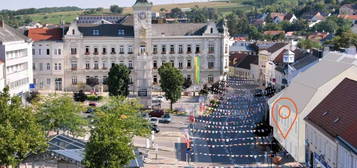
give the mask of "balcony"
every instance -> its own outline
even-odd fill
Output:
[[[99,68],[100,67],[96,66],[95,65],[94,70],[98,70]]]
[[[183,51],[179,51],[178,54],[183,54]]]
[[[208,51],[209,54],[213,54],[214,52],[214,50],[212,50]]]
[[[195,54],[200,54],[201,52],[200,51],[196,51]]]
[[[94,52],[93,55],[98,55],[99,53],[98,52]]]
[[[102,70],[107,70],[109,68],[105,67],[102,67]]]
[[[90,52],[85,52],[84,56],[85,55],[90,55]]]
[[[133,52],[128,52],[128,54],[133,54]]]
[[[111,55],[115,55],[117,53],[115,52],[111,52]]]
[[[191,54],[193,52],[191,51],[187,51],[187,54]]]
[[[187,66],[187,69],[191,69],[192,67],[191,66]]]
[[[170,51],[170,54],[175,54],[175,52],[174,51]]]
[[[124,52],[119,52],[119,54],[124,54]]]
[[[106,52],[102,52],[102,55],[106,55],[107,53]]]
[[[77,67],[72,67],[71,70],[73,71],[77,71]]]
[[[153,53],[153,54],[157,54],[159,52],[156,51],[154,52]]]
[[[161,54],[166,54],[166,52],[161,52]]]

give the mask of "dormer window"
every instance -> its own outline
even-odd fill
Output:
[[[213,28],[210,28],[210,31],[212,35],[213,33]]]
[[[72,35],[75,35],[75,31],[76,30],[72,29]]]
[[[99,34],[99,30],[95,29],[94,31],[93,29],[93,34],[94,36],[98,36]]]
[[[118,35],[120,36],[124,36],[125,34],[125,30],[123,29],[118,29]]]

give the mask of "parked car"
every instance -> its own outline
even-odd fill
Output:
[[[161,106],[161,101],[159,100],[154,100],[153,98],[152,102],[152,106]]]
[[[149,114],[150,117],[156,117],[161,118],[164,114],[164,110],[158,109],[160,110],[154,110],[151,112]]]
[[[155,133],[159,133],[160,131],[159,127],[155,124],[150,124],[150,126],[151,130],[155,132]]]
[[[162,123],[170,123],[172,119],[170,114],[166,113],[168,114],[164,114],[162,118],[161,118],[159,122]]]
[[[254,96],[256,97],[260,97],[264,95],[263,91],[261,89],[257,89],[256,91],[255,89],[255,93]]]
[[[96,107],[98,105],[94,102],[90,102],[88,105],[92,107]]]
[[[91,107],[88,107],[86,112],[84,113],[91,113],[95,112],[95,109]]]
[[[159,119],[155,117],[151,117],[153,118],[149,118],[151,119],[149,120],[151,124],[156,124],[157,125],[159,121]]]
[[[156,96],[152,98],[152,100],[156,100],[165,101],[166,100],[164,96]]]

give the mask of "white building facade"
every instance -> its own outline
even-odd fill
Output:
[[[123,21],[119,24],[79,24],[75,21],[67,28],[65,28],[65,34],[62,42],[45,41],[34,44],[35,52],[42,45],[44,51],[52,47],[49,55],[40,56],[35,54],[34,63],[36,67],[35,78],[37,84],[42,81],[43,87],[37,89],[56,89],[66,91],[73,91],[78,90],[79,83],[86,83],[86,79],[90,77],[98,78],[99,82],[103,83],[107,77],[112,64],[124,64],[132,70],[131,75],[132,86],[130,86],[131,94],[136,95],[140,92],[149,94],[159,83],[160,79],[158,73],[158,68],[164,63],[171,62],[176,68],[180,69],[186,78],[194,80],[194,57],[199,56],[201,60],[201,83],[212,83],[220,80],[224,80],[228,72],[229,44],[229,36],[228,31],[223,22],[219,23],[210,22],[206,23],[155,24],[152,24],[151,9],[153,5],[145,0],[138,0],[133,7],[134,11],[133,16],[125,17]],[[41,63],[45,68],[48,63],[52,66],[48,72],[39,72],[37,67]],[[62,55],[56,55],[51,51],[55,48],[62,48]],[[61,69],[53,70],[55,63],[61,63]],[[51,82],[46,82],[51,75]],[[58,79],[53,83],[53,78]],[[103,88],[100,84],[98,89]]]
[[[0,60],[4,63],[3,74],[4,85],[9,87],[9,93],[12,95],[16,95],[23,96],[25,92],[28,92],[31,84],[33,80],[33,74],[31,66],[32,64],[32,54],[31,52],[32,42],[30,41],[24,36],[18,32],[14,29],[5,24],[1,20],[0,27]]]

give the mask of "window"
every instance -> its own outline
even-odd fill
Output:
[[[225,52],[227,55],[228,51],[228,44],[225,44]]]
[[[105,55],[106,55],[106,52],[107,54],[106,48],[102,48],[102,54]]]
[[[71,60],[71,69],[73,70],[77,70],[77,61],[73,60],[72,62]]]
[[[214,67],[214,62],[208,62],[208,69],[213,69]]]
[[[208,47],[209,51],[207,52],[211,53],[215,53],[214,52],[215,45],[214,42],[209,42],[209,46]]]
[[[61,55],[61,49],[58,49],[58,55]]]
[[[41,55],[41,49],[39,49],[39,55]]]
[[[72,85],[77,85],[77,77],[76,76],[72,76]],[[87,79],[88,79],[88,78],[87,77]]]
[[[200,45],[196,45],[196,54],[200,53]]]
[[[153,68],[156,69],[157,69],[157,61],[155,59],[153,62]]]
[[[89,55],[90,53],[90,51],[89,46],[86,46],[85,49],[85,55]]]
[[[59,70],[63,69],[61,67],[61,63],[58,63],[58,70]]]
[[[99,69],[99,66],[98,61],[94,61],[94,69]]]
[[[187,45],[187,52],[188,54],[192,53],[192,50],[191,45]]]
[[[213,28],[210,28],[210,33],[213,34]]]
[[[50,63],[47,63],[47,70],[51,70],[50,65]]]
[[[57,49],[54,49],[54,55],[57,55]]]
[[[72,35],[75,35],[75,31],[76,30],[72,29]]]
[[[191,80],[191,75],[187,75],[187,80]]]
[[[128,65],[129,69],[133,69],[133,65],[132,61],[129,61]]]
[[[77,54],[77,49],[75,48],[71,48],[71,54],[73,55]]]
[[[118,35],[120,36],[124,36],[125,34],[125,30],[123,29],[118,29]]]
[[[156,84],[157,84],[158,80],[157,79],[157,75],[154,75],[153,78],[153,83]]]
[[[55,68],[53,69],[58,70],[58,64],[56,62],[54,65]]]
[[[103,84],[107,84],[107,79],[108,77],[107,76],[103,76],[102,78],[103,80]]]
[[[170,45],[170,54],[174,54],[175,53],[175,49],[174,45]]]
[[[130,44],[128,47],[128,54],[133,54],[133,48]]]
[[[43,69],[43,63],[39,63],[39,70],[42,71]]]
[[[50,55],[50,49],[46,49],[46,54],[49,55]]]
[[[146,46],[144,45],[140,45],[140,54],[143,55],[146,51]]]
[[[90,69],[90,63],[88,62],[86,62],[86,68],[87,70]]]
[[[49,78],[47,78],[47,85],[50,85],[51,83],[51,79]]]
[[[116,53],[115,48],[111,48],[111,54],[115,54]]]
[[[214,80],[213,75],[208,75],[208,81],[209,83],[213,83]]]
[[[183,62],[181,60],[179,63],[179,69],[183,69]]]
[[[119,54],[124,54],[124,46],[122,44],[119,49]]]
[[[98,36],[99,34],[99,30],[95,29],[94,31],[93,29],[93,34],[94,36]]]
[[[35,49],[32,49],[32,55],[35,55]]]
[[[98,48],[94,48],[94,53],[92,54],[97,55],[98,55]]]
[[[187,68],[190,69],[191,67],[191,60],[187,60]]]
[[[183,45],[179,45],[179,54],[182,54],[183,52]]]
[[[162,54],[166,54],[166,45],[162,45]]]
[[[153,54],[157,54],[157,45],[153,45]]]
[[[102,69],[106,70],[107,69],[106,62],[107,61],[103,61],[102,64]]]
[[[175,61],[174,60],[170,60],[170,61],[172,65],[172,67],[175,67]]]
[[[36,70],[36,65],[37,64],[33,63],[33,70]]]

